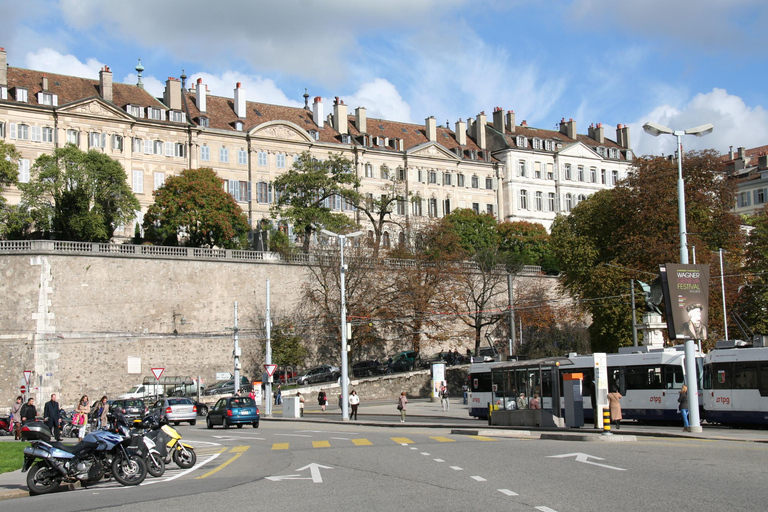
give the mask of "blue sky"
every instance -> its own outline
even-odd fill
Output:
[[[200,76],[213,94],[232,97],[236,81],[242,82],[251,101],[301,106],[305,87],[311,96],[322,96],[329,113],[332,98],[339,95],[351,109],[365,105],[369,116],[420,123],[431,114],[441,124],[492,112],[495,106],[516,112],[517,121],[542,128],[554,128],[561,118],[574,118],[580,133],[586,133],[590,123],[602,123],[613,140],[617,123],[631,125],[631,145],[638,154],[668,154],[674,150],[674,137],[653,138],[641,132],[643,122],[654,121],[680,130],[711,122],[716,130],[704,138],[685,137],[685,149],[713,148],[725,154],[729,147],[768,145],[768,56],[762,36],[768,23],[768,1],[755,0],[389,0],[385,2],[362,0],[131,0],[0,0],[0,46],[6,48],[11,66],[96,78],[102,65],[109,65],[117,81],[135,84],[138,57],[144,67],[143,80],[148,90],[161,97],[165,79],[185,71],[191,85]]]

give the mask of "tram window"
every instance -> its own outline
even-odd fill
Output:
[[[623,383],[621,379],[621,370],[618,368],[608,368],[608,388],[609,392],[612,391],[614,386],[616,386],[621,394],[624,395],[626,394],[626,390],[624,388]]]
[[[734,389],[757,389],[757,369],[755,363],[739,364],[734,364]]]
[[[712,369],[711,365],[708,365],[704,367],[703,383],[703,389],[712,389]]]
[[[760,365],[759,373],[760,371],[759,380],[759,390],[761,396],[768,396],[768,364],[764,363]]]
[[[713,389],[731,389],[731,375],[730,364],[714,364],[711,371],[713,376],[712,385]]]
[[[626,367],[626,389],[662,389],[661,378],[661,367]]]
[[[680,389],[684,383],[684,377],[683,370],[681,366],[664,366],[664,387],[667,389]]]

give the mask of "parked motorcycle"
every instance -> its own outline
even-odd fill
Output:
[[[73,425],[74,411],[68,413],[62,409],[60,412],[61,426],[61,430],[62,436],[72,438],[78,438],[80,426]]]
[[[187,469],[195,465],[197,457],[193,447],[181,441],[182,436],[163,419],[158,422],[159,428],[151,429],[144,434],[157,444],[156,445],[166,464],[170,463],[171,457],[179,468]]]
[[[147,473],[147,466],[141,455],[131,448],[128,428],[124,424],[117,427],[119,433],[101,430],[88,433],[82,441],[73,446],[66,446],[59,442],[51,442],[51,431],[43,422],[31,422],[22,426],[22,439],[30,442],[30,446],[24,449],[24,460],[21,472],[29,472],[26,479],[30,494],[44,494],[53,491],[62,483],[71,483],[79,481],[86,485],[97,482],[106,477],[114,477],[116,481],[125,486],[139,485],[145,478]]]
[[[131,431],[132,440],[131,444],[135,447],[144,458],[147,465],[147,470],[150,475],[154,477],[159,477],[163,475],[165,471],[165,461],[163,456],[158,449],[156,444],[146,433],[153,428],[160,428],[157,421],[151,414],[142,420],[138,419],[134,420],[134,427]]]

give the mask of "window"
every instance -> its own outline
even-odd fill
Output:
[[[258,166],[265,167],[268,165],[267,153],[264,151],[259,151],[258,154]]]
[[[480,208],[479,203],[472,203],[472,209],[474,212],[474,213],[479,215],[480,213]]]
[[[412,211],[414,216],[423,216],[422,202],[422,198],[417,197],[412,200]]]
[[[29,140],[29,129],[28,125],[22,124],[15,125],[12,123],[10,124],[11,130],[10,138],[12,139],[16,138],[20,140]],[[13,130],[15,126],[16,130]],[[16,132],[14,135],[14,131]]]
[[[41,141],[44,142],[53,143],[54,136],[54,132],[53,128],[49,127],[42,127],[42,134]]]
[[[452,185],[452,177],[450,173],[443,173],[443,185],[448,185],[448,186]]]
[[[460,187],[465,187],[465,178],[463,174],[458,174],[457,177],[457,186]]]
[[[519,147],[523,147],[523,148],[527,146],[526,139],[525,137],[521,136],[517,136],[516,139],[516,145]]]
[[[153,151],[152,153],[156,155],[163,155],[164,153],[165,143],[164,145],[163,141],[155,140],[157,141],[153,141]]]
[[[402,197],[398,197],[397,200],[397,214],[400,215],[405,215],[406,213],[406,202],[404,198]]]
[[[114,133],[111,137],[111,149],[114,151],[122,152],[123,150],[123,136],[115,134]]]
[[[586,196],[583,194],[579,194],[577,198],[577,204],[581,202],[586,200]]]
[[[270,184],[266,182],[258,182],[257,185],[256,201],[259,203],[266,204],[271,203],[272,201]]]
[[[549,194],[548,192],[548,211],[552,212],[556,211],[555,206],[556,208],[555,201],[555,197],[556,197],[554,192],[550,192]]]
[[[186,121],[185,117],[185,113],[184,113],[180,111],[170,111],[169,114],[169,119],[171,122],[182,123]]]
[[[183,143],[175,143],[174,148],[174,156],[179,157],[185,158],[186,156],[186,145]]]
[[[493,178],[487,177],[485,180],[485,188],[488,190],[493,190]]]
[[[547,163],[546,179],[551,180],[555,179],[554,178],[553,165],[552,163]]]
[[[380,168],[380,178],[383,180],[388,180],[390,179],[389,170],[387,166],[383,164]]]
[[[200,147],[200,159],[203,161],[209,161],[210,159],[210,148],[206,145],[204,145]]]
[[[542,149],[542,140],[538,138],[533,138],[532,143],[533,141],[533,149],[539,150]]]
[[[535,162],[534,165],[534,178],[538,179],[542,179],[541,162]]]
[[[474,175],[476,176],[472,176],[471,181],[471,187],[474,189],[478,189],[479,187],[479,180],[478,176]]]
[[[754,191],[754,204],[756,205],[765,203],[766,191],[766,189],[758,189]]]
[[[583,182],[585,181],[585,171],[584,167],[580,165],[580,166],[577,167],[578,173],[578,181]]]
[[[222,147],[219,151],[219,162],[224,163],[228,163],[229,161],[229,153],[228,148]]]
[[[30,178],[30,159],[19,159],[18,164],[18,181],[21,183],[28,183]]]
[[[148,119],[157,120],[164,120],[164,116],[162,110],[158,108],[148,107],[147,110],[147,114]]]
[[[231,180],[227,180],[228,190],[230,194],[236,201],[241,202],[248,202],[250,199],[250,182],[245,181]]]
[[[285,168],[286,164],[286,160],[285,155],[286,154],[278,153],[276,155],[276,164],[277,168],[281,169]]]
[[[144,174],[142,170],[133,170],[133,181],[132,185],[133,185],[132,189],[134,193],[143,193],[143,186]]]
[[[429,217],[435,218],[438,216],[437,207],[437,199],[434,198],[430,198],[428,204],[428,213]]]
[[[741,192],[738,196],[738,206],[741,207],[746,207],[750,206],[750,196],[749,192]]]
[[[28,93],[26,89],[22,88],[16,87],[16,101],[23,102],[27,103],[28,99]]]
[[[543,209],[543,194],[540,190],[535,193],[535,210],[538,211],[542,211]]]
[[[618,159],[618,150],[615,148],[610,148],[609,152],[610,158],[614,159]]]
[[[128,104],[130,105],[126,105],[126,111],[132,116],[137,118],[141,118],[142,116],[142,109],[140,106],[136,106],[132,105]]]
[[[571,194],[567,193],[565,196],[565,209],[568,213],[572,210],[573,206],[573,199]]]
[[[518,163],[518,176],[525,177],[526,175],[526,162],[523,160],[519,160]]]
[[[163,186],[165,181],[165,174],[162,172],[154,172],[154,190],[157,190]]]
[[[443,215],[448,215],[451,211],[450,199],[445,199],[443,202]]]
[[[597,152],[600,156],[604,157],[606,152],[606,148],[602,146],[598,146],[600,147],[597,147]]]
[[[365,177],[368,178],[372,178],[373,176],[373,168],[372,164],[368,163],[366,164],[365,165]]]
[[[199,121],[200,126],[205,128],[209,127],[209,118],[207,117],[201,117],[200,116]]]
[[[590,169],[590,182],[595,183],[597,182],[597,169],[593,167],[591,168]]]
[[[492,204],[486,204],[486,213],[490,215],[494,215],[494,205]]]
[[[564,169],[564,179],[569,180],[573,179],[572,178],[572,169],[570,164],[565,164]]]
[[[100,148],[102,147],[101,142],[101,134],[96,132],[90,132],[89,135],[89,148]]]
[[[141,139],[137,138],[133,137],[135,138],[132,138],[132,151],[138,153],[142,151],[143,147],[143,143]]]
[[[612,171],[612,185],[616,185],[619,179],[619,173],[617,170],[613,170],[615,171]]]
[[[545,143],[545,149],[548,151],[552,151],[553,149],[553,144],[551,140],[546,140]]]
[[[417,181],[420,183],[424,183],[424,173],[421,169],[417,169]]]
[[[601,183],[603,184],[607,184],[607,173],[606,169],[601,169]]]
[[[36,142],[41,142],[42,140],[42,128],[38,126],[31,126],[29,130],[29,140]]]
[[[518,205],[519,209],[523,210],[527,210],[528,208],[527,198],[528,198],[527,194],[527,190],[520,190],[519,195],[519,203]]]
[[[436,184],[437,182],[437,173],[434,171],[429,171],[428,176],[428,183],[431,184]]]
[[[57,105],[57,101],[55,101],[57,95],[47,92],[39,92],[38,95],[38,103],[42,105],[46,105],[51,106]]]
[[[0,138],[5,138],[6,136],[5,123],[1,122],[0,123]]]

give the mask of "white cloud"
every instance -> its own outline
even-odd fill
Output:
[[[150,75],[142,75],[142,82],[144,89],[156,98],[162,98],[165,88],[165,83]],[[138,84],[138,75],[135,73],[131,73],[122,78],[122,83],[132,85]]]
[[[25,61],[26,68],[60,74],[94,79],[98,77],[99,70],[104,66],[104,64],[92,58],[83,63],[75,56],[70,54],[64,55],[53,49],[49,48],[42,48],[34,52],[30,52],[26,54]]]
[[[411,108],[403,99],[396,87],[386,79],[377,78],[370,82],[363,83],[356,92],[343,98],[344,102],[350,107],[350,113],[354,112],[355,107],[361,106],[366,108],[366,113],[368,117],[407,122],[411,121]]]
[[[768,141],[768,111],[761,106],[750,107],[738,96],[728,94],[724,89],[715,88],[710,92],[697,94],[687,104],[680,106],[665,104],[656,107],[639,121],[630,124],[632,144],[636,154],[671,154],[675,151],[676,137],[668,135],[654,137],[643,132],[642,126],[645,122],[652,121],[677,130],[683,130],[709,123],[714,124],[714,131],[710,134],[700,138],[689,136],[682,137],[684,150],[713,148],[723,154],[728,151],[729,146],[750,148],[765,145]]]
[[[187,85],[188,89],[193,89],[198,78],[202,78],[203,83],[207,85],[210,94],[229,98],[233,98],[236,85],[239,81],[246,94],[246,98],[250,101],[287,106],[303,106],[303,100],[291,99],[279,88],[273,80],[257,75],[250,75],[235,71],[227,71],[219,75],[201,72],[191,74]]]

